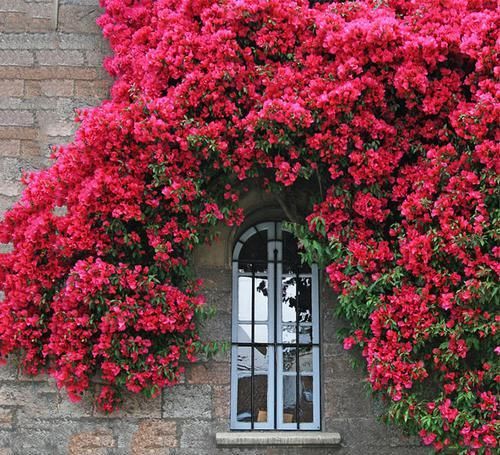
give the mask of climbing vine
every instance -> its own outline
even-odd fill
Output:
[[[26,191],[0,224],[0,241],[13,247],[0,258],[0,285],[5,295],[0,304],[0,354],[3,359],[17,353],[22,370],[33,375],[48,370],[73,399],[78,399],[97,375],[103,384],[95,398],[103,410],[113,411],[124,389],[152,395],[179,381],[183,363],[212,348],[199,339],[198,326],[205,313],[198,283],[189,268],[192,247],[207,240],[216,223],[239,224],[244,217],[237,201],[251,184],[276,193],[304,246],[303,258],[324,264],[332,287],[339,292],[338,313],[352,323],[343,347],[360,349],[365,359],[369,384],[387,401],[387,418],[419,436],[438,451],[447,447],[466,453],[494,453],[497,433],[498,353],[495,336],[498,325],[499,224],[498,179],[500,149],[498,139],[498,14],[495,2],[487,0],[401,0],[322,2],[294,0],[100,0],[106,12],[98,21],[114,52],[104,63],[114,80],[110,100],[77,115],[80,126],[72,143],[55,149],[51,168],[25,176]],[[300,211],[291,202],[299,192],[305,202]]]

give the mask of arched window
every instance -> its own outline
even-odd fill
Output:
[[[231,429],[247,429],[320,430],[320,380],[318,267],[301,264],[296,238],[289,232],[284,230],[280,222],[264,222],[254,226],[244,232],[235,245],[233,256],[232,368],[231,373]]]

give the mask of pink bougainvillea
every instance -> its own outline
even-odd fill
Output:
[[[295,0],[101,0],[106,13],[98,20],[114,52],[104,65],[115,80],[110,99],[97,108],[78,113],[81,125],[72,143],[54,150],[54,164],[48,169],[25,177],[26,188],[20,201],[6,214],[0,229],[0,241],[14,246],[0,258],[0,283],[5,296],[0,305],[0,357],[19,354],[23,370],[34,375],[47,369],[74,399],[88,389],[97,372],[104,383],[96,399],[103,409],[112,411],[123,389],[151,394],[178,381],[182,361],[193,359],[203,345],[196,332],[204,307],[189,269],[191,248],[208,238],[210,227],[219,222],[239,224],[243,217],[237,201],[247,181],[280,191],[316,187],[304,224],[294,226],[305,248],[305,259],[322,263],[339,296],[338,313],[353,324],[343,344],[348,349],[359,346],[366,361],[368,381],[387,402],[387,416],[439,450],[449,447],[468,453],[493,453],[498,443],[498,352],[494,337],[498,326],[498,175],[500,168],[498,80],[499,68],[498,28],[500,19],[496,2],[485,0],[398,0],[330,2]]]

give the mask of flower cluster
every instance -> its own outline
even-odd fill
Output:
[[[339,291],[338,312],[353,324],[344,347],[359,346],[366,360],[368,381],[386,399],[388,418],[401,424],[438,450],[448,447],[470,453],[492,453],[496,449],[498,376],[495,371],[499,349],[495,344],[498,279],[498,174],[500,170],[498,81],[498,11],[491,0],[404,0],[333,2],[282,0],[100,0],[106,13],[98,20],[114,52],[104,65],[115,80],[110,101],[78,115],[81,125],[72,144],[55,149],[51,168],[25,177],[25,193],[0,225],[0,241],[14,247],[0,258],[0,285],[6,297],[0,304],[0,355],[20,354],[24,370],[33,375],[46,368],[76,398],[98,372],[105,383],[96,401],[106,410],[112,410],[122,389],[152,394],[179,379],[181,361],[192,359],[201,344],[197,335],[202,305],[190,273],[190,253],[195,245],[210,238],[210,228],[217,223],[239,224],[243,217],[237,201],[246,185],[261,182],[276,191],[318,187],[308,201],[307,226],[296,227],[309,259],[323,262],[333,287]]]

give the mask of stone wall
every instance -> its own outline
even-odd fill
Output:
[[[127,396],[124,409],[110,416],[98,413],[87,396],[81,403],[72,403],[56,389],[53,381],[45,377],[31,379],[18,374],[13,364],[0,368],[0,455],[117,454],[151,455],[255,454],[318,454],[322,453],[399,455],[423,453],[416,442],[377,422],[375,406],[363,384],[361,374],[351,369],[349,356],[336,341],[335,332],[340,323],[330,316],[334,300],[324,289],[322,306],[323,342],[322,347],[323,403],[323,430],[338,431],[343,438],[339,449],[294,449],[272,448],[216,449],[215,432],[229,430],[230,354],[221,354],[214,361],[188,366],[183,384],[164,391],[158,399],[148,400],[140,396]],[[55,17],[55,0],[0,0],[0,214],[17,199],[22,188],[19,182],[22,170],[36,169],[48,165],[49,144],[69,142],[75,129],[73,109],[97,104],[108,95],[110,80],[101,68],[101,62],[108,49],[94,20],[99,15],[98,0],[60,0],[57,21]],[[231,319],[231,272],[224,260],[230,247],[231,235],[226,231],[226,236],[210,248],[200,249],[197,254],[198,276],[205,279],[205,291],[209,304],[217,306],[218,314],[204,329],[207,339],[229,340]]]

